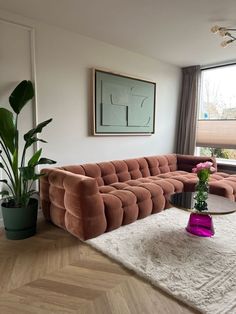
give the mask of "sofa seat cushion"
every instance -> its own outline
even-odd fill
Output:
[[[151,214],[160,212],[165,208],[169,207],[168,200],[168,195],[175,193],[179,193],[183,191],[194,191],[198,179],[196,174],[178,170],[166,173],[163,173],[158,175],[126,180],[125,182],[115,182],[108,185],[102,185],[97,188],[102,198],[104,205],[104,212],[106,219],[106,231],[110,231],[120,227],[120,226],[134,222],[136,219],[140,219],[146,217]],[[211,193],[221,195],[229,198],[235,201],[236,189],[236,175],[234,176],[218,172],[211,175],[209,184]]]
[[[107,231],[115,229],[122,225],[128,224],[134,221],[145,217],[153,213],[159,212],[167,207],[167,195],[181,192],[183,189],[183,183],[177,180],[170,178],[163,179],[156,176],[151,176],[146,178],[141,178],[134,180],[129,180],[125,182],[117,182],[107,186],[100,186],[99,191],[105,204],[105,214],[107,222]]]
[[[220,174],[221,179],[216,180],[212,180],[210,183],[210,192],[214,194],[220,195],[224,197],[226,197],[232,200],[232,201],[236,201],[236,175],[227,175],[223,173]]]
[[[125,182],[120,182],[114,183],[109,186],[100,186],[99,188],[99,192],[102,193],[110,193],[115,191],[116,190],[127,190],[127,188],[132,187],[141,187],[145,189],[149,190],[150,184],[153,186],[157,186],[158,191],[161,190],[163,195],[166,196],[175,193],[179,193],[183,191],[183,187],[184,187],[183,183],[179,180],[177,180],[174,178],[167,178],[163,179],[158,177],[159,176],[149,176],[151,177],[144,178],[140,178],[136,180],[129,180]],[[135,194],[135,190],[133,190],[134,195]]]
[[[223,196],[228,198],[232,200],[236,200],[236,175],[231,175],[221,172],[217,172],[215,173],[210,175],[209,184],[209,189],[210,193]],[[156,177],[161,178],[166,180],[170,179],[174,179],[182,183],[183,185],[183,191],[187,191],[185,192],[191,191],[191,192],[195,190],[195,187],[198,181],[197,175],[193,173],[190,173],[182,171],[173,171],[175,172],[171,172],[164,174],[159,175]]]
[[[171,178],[175,177],[189,174],[188,172],[184,171],[180,171],[182,170],[178,171],[169,172],[157,175],[158,178],[164,178],[162,179],[167,178]]]
[[[121,189],[125,189],[130,186],[141,186],[145,189],[146,184],[153,184],[158,186],[161,187],[164,195],[167,195],[181,192],[183,188],[183,184],[179,181],[174,178],[168,178],[164,179],[160,178],[157,176],[149,176],[151,177],[144,178],[140,178],[136,180],[129,180],[125,182],[121,183],[122,182],[110,184],[110,187],[120,190]]]

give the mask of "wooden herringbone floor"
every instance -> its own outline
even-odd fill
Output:
[[[183,314],[198,313],[178,302],[135,275],[121,266],[62,230],[57,228],[42,220],[39,222],[37,236],[21,241],[12,241],[6,240],[2,231],[0,233],[0,314],[37,313],[44,314],[53,313],[114,314],[149,314]]]

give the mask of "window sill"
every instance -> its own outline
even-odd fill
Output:
[[[232,166],[236,166],[236,160],[232,159],[224,159],[216,158],[217,164],[220,165]]]
[[[216,159],[217,163],[218,172],[224,172],[230,174],[236,174],[236,160],[231,160],[233,159],[229,160],[221,159],[218,158]]]

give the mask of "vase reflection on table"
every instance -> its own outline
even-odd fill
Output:
[[[195,200],[194,209],[189,218],[188,224],[186,228],[187,231],[192,234],[203,237],[210,237],[214,235],[214,230],[213,221],[211,215],[206,212],[208,211],[207,202],[209,187],[208,182],[210,174],[216,171],[212,163],[208,161],[204,163],[199,163],[196,167],[192,169],[192,173],[193,172],[197,174],[199,180],[196,186],[196,192],[194,198]]]

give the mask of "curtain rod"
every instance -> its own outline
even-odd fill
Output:
[[[200,69],[202,70],[206,70],[218,68],[229,66],[236,65],[236,61],[233,61],[229,63],[224,63],[212,65],[201,66]]]

